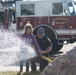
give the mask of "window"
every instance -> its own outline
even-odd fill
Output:
[[[63,12],[63,8],[62,3],[53,3],[52,6],[52,10],[53,12],[51,13],[56,14],[62,14]]]
[[[72,2],[69,2],[68,4],[70,13],[71,15],[75,15],[75,10],[73,5]]]
[[[34,11],[34,4],[21,4],[21,15],[34,15],[35,14]]]
[[[76,14],[76,1],[74,4],[75,12],[75,16]]]

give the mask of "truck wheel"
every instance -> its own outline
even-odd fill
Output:
[[[57,44],[57,40],[53,38],[52,40],[53,48],[52,46],[52,51],[50,52],[57,52],[58,51],[57,47],[58,45]]]
[[[51,52],[50,53],[54,52],[58,52],[63,46],[64,45],[58,45],[58,41],[56,39],[52,39],[52,41],[53,47]]]
[[[74,40],[69,40],[70,43],[74,43],[76,41]]]
[[[63,45],[58,45],[57,48],[58,52],[61,48],[62,50]]]

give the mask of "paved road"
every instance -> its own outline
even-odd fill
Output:
[[[76,42],[72,44],[64,45],[63,48],[59,51],[62,51],[64,55],[67,51],[69,51],[76,46]]]
[[[9,66],[3,67],[5,66],[0,66],[0,71],[19,71],[19,66]],[[68,50],[69,51],[74,47],[76,46],[76,42],[72,44],[64,45],[63,48],[59,51],[64,53],[61,54],[65,54]],[[24,70],[25,72],[25,68],[24,66]],[[37,63],[37,65],[38,65],[38,64]],[[37,68],[38,68],[38,67],[37,66]],[[31,70],[31,69],[30,68],[30,70]]]

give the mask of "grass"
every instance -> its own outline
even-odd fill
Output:
[[[0,75],[27,75],[26,73],[23,72],[23,73],[18,72],[16,71],[17,72],[9,71],[7,72],[0,72]],[[37,71],[36,72],[32,72],[28,74],[29,75],[39,75],[41,73]]]
[[[13,71],[9,72],[0,72],[0,75],[17,75],[17,72],[11,72]]]

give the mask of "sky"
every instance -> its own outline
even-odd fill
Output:
[[[13,0],[2,0],[2,1],[13,1]],[[29,1],[29,0],[23,0],[23,1]],[[30,0],[30,1],[35,1],[35,0]],[[76,0],[73,0],[76,1]],[[1,0],[0,0],[1,1]]]
[[[75,1],[76,1],[76,0],[73,0]]]
[[[27,1],[25,0],[24,0],[22,1]],[[75,1],[76,1],[76,0],[73,0]]]
[[[2,1],[6,1],[6,0],[2,0]],[[10,1],[13,1],[13,0],[10,0]],[[26,1],[26,0],[23,0],[23,1]],[[34,0],[31,0],[31,1],[34,1]],[[7,0],[8,2],[9,0]],[[76,0],[73,1],[76,1]],[[28,0],[27,0],[28,1]]]

